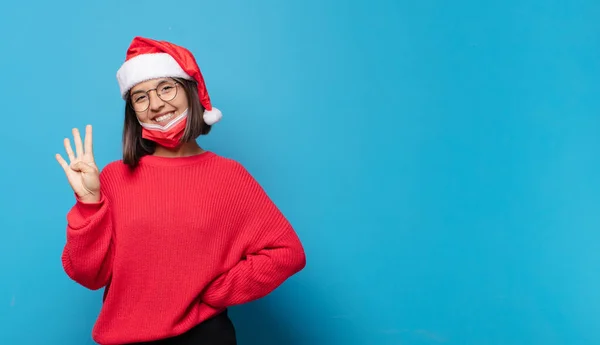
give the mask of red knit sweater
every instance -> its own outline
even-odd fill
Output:
[[[179,158],[144,156],[138,168],[132,172],[120,161],[110,163],[100,172],[102,199],[95,204],[85,204],[78,200],[68,214],[67,238],[62,257],[63,267],[70,278],[89,289],[105,288],[103,305],[92,333],[93,339],[102,345],[119,344],[154,340],[179,334],[228,307],[252,301],[265,296],[305,266],[305,255],[300,241],[290,224],[250,174],[238,163],[210,152],[194,156]]]

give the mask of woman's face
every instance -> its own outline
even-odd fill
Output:
[[[188,99],[184,87],[171,78],[158,78],[139,83],[130,90],[130,95],[131,103],[140,122],[150,124],[157,124],[163,126],[183,112],[188,108]]]

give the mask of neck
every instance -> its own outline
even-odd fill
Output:
[[[153,155],[155,156],[168,157],[185,157],[200,154],[205,152],[197,143],[197,142],[193,140],[183,144],[176,148],[172,149],[157,145],[155,151]]]

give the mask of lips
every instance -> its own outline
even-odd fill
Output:
[[[175,116],[174,112],[168,112],[170,113],[162,114],[157,116],[152,119],[152,122],[159,123],[161,123],[167,121],[171,119]]]

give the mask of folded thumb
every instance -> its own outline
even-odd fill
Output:
[[[85,172],[89,172],[93,171],[93,168],[84,162],[80,161],[72,165],[71,168],[76,171]]]

